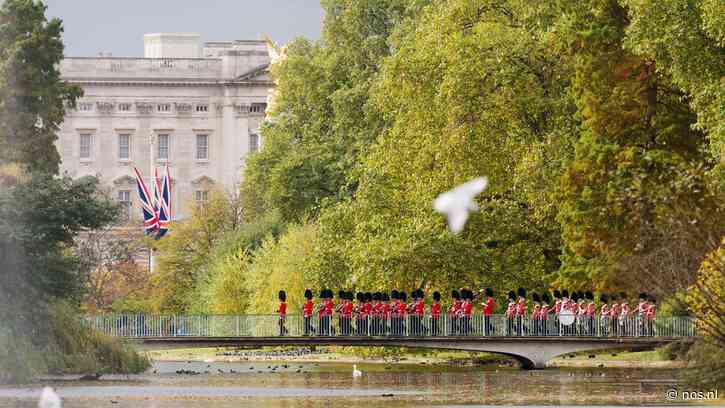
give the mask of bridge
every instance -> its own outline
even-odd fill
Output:
[[[525,369],[542,369],[550,359],[563,354],[585,351],[620,349],[649,349],[676,341],[697,336],[694,320],[687,317],[658,317],[650,321],[634,317],[614,320],[597,316],[579,319],[570,325],[565,325],[555,320],[508,319],[499,315],[488,317],[477,315],[468,318],[455,318],[443,316],[436,320],[428,316],[382,317],[354,318],[306,318],[296,315],[288,315],[281,326],[278,315],[199,315],[193,316],[128,314],[87,317],[86,321],[91,326],[109,335],[120,337],[139,343],[159,347],[233,347],[294,346],[379,346],[442,349],[498,353],[516,358]]]

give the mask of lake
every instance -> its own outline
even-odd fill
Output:
[[[497,405],[646,405],[667,403],[666,392],[670,389],[680,389],[674,369],[553,369],[530,371],[506,368],[459,367],[442,365],[394,364],[362,364],[357,367],[364,372],[361,378],[352,378],[352,364],[281,362],[277,361],[228,363],[218,362],[184,362],[157,362],[147,374],[128,376],[105,376],[99,381],[57,381],[49,383],[62,395],[65,408],[125,407],[134,408],[195,407],[215,408],[266,407],[274,408],[299,407],[312,408],[323,407],[378,408],[409,407],[463,407]],[[36,407],[41,385],[26,387],[0,387],[0,407]]]

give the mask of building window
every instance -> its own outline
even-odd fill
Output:
[[[89,112],[93,111],[93,103],[83,102],[78,104],[78,111],[85,112]]]
[[[204,134],[200,134],[196,136],[196,160],[208,160],[209,156],[209,148],[208,143],[209,139],[208,135]]]
[[[157,142],[157,160],[169,160],[169,134],[159,134]]]
[[[251,113],[264,113],[266,109],[266,103],[252,103],[249,109],[250,114]]]
[[[160,112],[170,112],[171,110],[171,105],[169,104],[157,104],[157,111]]]
[[[121,134],[118,136],[119,144],[119,151],[118,155],[120,160],[130,160],[130,154],[131,134]]]
[[[208,112],[208,105],[204,104],[199,104],[201,105],[196,105],[196,112]]]
[[[130,103],[120,103],[118,106],[118,110],[121,111],[126,112],[130,112],[132,109],[132,104]]]
[[[131,219],[132,213],[131,190],[118,190],[118,201],[122,209],[121,214],[123,221],[127,221]]]
[[[257,152],[259,149],[259,135],[253,133],[249,135],[249,152]]]
[[[80,143],[79,156],[81,160],[91,160],[92,142],[92,134],[80,134]]]
[[[196,204],[198,208],[203,208],[208,201],[208,191],[206,190],[196,190],[195,193],[195,198]]]

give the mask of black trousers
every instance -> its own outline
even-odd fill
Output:
[[[304,333],[305,335],[309,335],[313,333],[314,332],[314,328],[312,325],[311,316],[305,316],[304,319]]]
[[[436,316],[432,317],[431,318],[431,325],[430,327],[432,336],[439,336],[439,322],[440,318]]]

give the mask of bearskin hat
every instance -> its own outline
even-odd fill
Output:
[[[393,289],[391,292],[391,299],[396,300],[400,299],[399,298],[399,292],[397,290]]]
[[[607,303],[609,300],[608,296],[606,294],[602,293],[600,296],[600,301],[604,303]]]
[[[647,300],[647,293],[644,292],[639,294],[639,299],[646,300]]]
[[[612,294],[611,293],[610,298],[612,301],[616,301],[618,297],[617,296],[616,294]]]
[[[417,289],[413,289],[411,292],[411,298],[415,300],[418,299],[418,293]]]
[[[577,296],[578,300],[584,300],[585,298],[584,293],[581,291],[577,291]]]
[[[359,302],[363,302],[364,300],[364,296],[363,292],[357,292],[355,296],[356,300]]]
[[[425,297],[425,291],[423,289],[419,289],[418,292],[418,296],[420,299],[424,299]]]
[[[578,292],[573,291],[571,296],[571,300],[575,302],[577,302],[579,298]]]
[[[520,287],[517,292],[518,296],[524,298],[526,297],[526,290],[524,288]]]
[[[313,294],[311,290],[310,289],[306,289],[304,293],[304,297],[309,300],[313,298]]]
[[[652,303],[656,303],[656,300],[654,296],[649,296],[649,301]]]
[[[557,289],[556,288],[553,292],[553,295],[555,299],[561,298],[561,294],[559,290]]]
[[[546,292],[542,294],[541,298],[543,302],[548,303],[549,303],[551,299],[548,293],[546,293]]]
[[[508,292],[508,299],[513,300],[517,299],[516,298],[516,295],[514,291],[512,291],[512,290]]]
[[[278,294],[278,297],[280,301],[286,301],[286,292],[284,290],[280,290]]]
[[[585,294],[586,299],[589,300],[593,300],[594,298],[593,293],[591,291],[587,291]]]
[[[407,300],[407,293],[403,291],[402,290],[399,294],[400,300],[405,301]]]
[[[565,289],[564,289],[561,294],[562,294],[562,297],[568,298],[569,296],[569,291]]]
[[[433,297],[434,301],[439,301],[441,300],[441,296],[439,292],[438,291],[434,291],[433,293]]]
[[[492,297],[494,296],[494,292],[493,292],[492,288],[486,288],[485,291],[486,296]]]
[[[386,302],[390,300],[390,298],[388,294],[386,293],[382,293],[382,301],[385,301]]]
[[[382,298],[382,294],[380,292],[377,292],[373,293],[372,297],[374,301],[380,301]]]
[[[372,293],[370,292],[366,292],[365,295],[365,301],[367,302],[371,302],[373,299]]]
[[[452,290],[451,295],[452,298],[457,300],[461,298],[461,297],[458,291],[456,290]]]
[[[539,294],[535,293],[534,293],[531,295],[533,302],[540,302],[541,298],[540,300]]]

